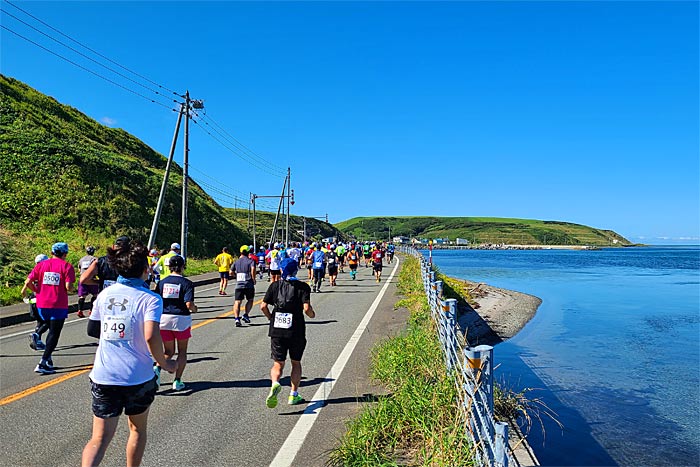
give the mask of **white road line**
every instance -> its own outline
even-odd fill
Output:
[[[29,332],[34,332],[30,329],[8,335],[0,336],[0,340],[24,335],[28,335]],[[84,318],[78,318],[65,322],[64,326],[70,325],[89,319],[86,317]],[[217,289],[220,287],[218,286],[204,289],[195,289],[200,292],[204,292]],[[29,323],[34,323],[30,321]]]
[[[291,466],[320,412],[325,405],[335,384],[336,383],[377,308],[398,268],[399,262],[396,257],[397,262],[388,279],[370,307],[328,374],[308,405],[271,463],[269,467],[286,467]]]

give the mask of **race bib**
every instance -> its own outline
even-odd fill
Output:
[[[329,258],[328,261],[328,263],[333,264],[335,261],[335,259],[333,258]]]
[[[289,313],[275,313],[275,317],[273,327],[283,329],[290,329],[292,325],[293,314]]]
[[[319,269],[323,267],[323,262],[319,261],[315,261],[317,262],[314,262],[314,268]]]
[[[181,285],[179,284],[173,284],[167,283],[169,284],[164,284],[162,297],[165,299],[175,299],[179,298]]]
[[[103,289],[108,287],[117,282],[113,280],[105,280],[103,285]]]
[[[116,316],[105,316],[102,321],[102,335],[105,340],[110,341],[127,341],[131,340],[133,332],[131,321],[129,316],[118,315]]]
[[[249,280],[249,274],[247,273],[238,273],[237,272],[236,277],[237,282],[245,282]]]
[[[45,272],[43,278],[43,285],[59,286],[60,282],[60,274],[55,272]]]

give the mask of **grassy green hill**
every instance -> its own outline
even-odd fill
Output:
[[[51,244],[57,241],[67,241],[72,251],[68,260],[76,261],[87,244],[99,246],[101,254],[119,233],[147,241],[167,159],[124,130],[105,127],[72,107],[66,106],[14,79],[0,75],[0,278],[5,286],[11,286],[22,280],[37,253],[47,253]],[[190,192],[188,252],[192,257],[210,257],[219,251],[223,244],[237,245],[249,241],[249,235],[241,225],[233,221],[196,183],[192,183]],[[176,164],[172,169],[156,243],[161,249],[180,239],[181,196],[182,170]]]
[[[593,246],[632,245],[627,239],[610,230],[602,230],[582,225],[564,222],[503,218],[459,217],[357,217],[336,224],[337,228],[358,239],[388,239],[389,235],[425,238],[448,238],[453,241],[457,238],[466,239],[473,243],[498,243],[532,245],[589,245]]]
[[[306,218],[306,234],[307,238],[317,240],[328,237],[337,236],[344,238],[344,233],[340,231],[332,225],[321,220],[313,218]],[[274,223],[275,212],[256,211],[256,234],[258,244],[269,241]],[[245,227],[248,231],[252,232],[252,214],[243,209],[223,208],[224,215]],[[302,216],[292,215],[290,218],[290,241],[303,241],[304,220]],[[281,217],[278,223],[278,233],[277,240],[282,234],[281,229],[284,225],[285,220]]]

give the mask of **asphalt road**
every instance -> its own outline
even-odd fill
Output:
[[[256,304],[251,314],[252,324],[234,328],[231,310],[233,297],[217,295],[218,284],[205,285],[196,289],[196,299],[200,312],[193,316],[193,336],[190,342],[188,364],[183,379],[188,388],[180,392],[171,391],[172,375],[164,373],[161,387],[149,416],[149,437],[143,465],[211,466],[324,465],[328,452],[343,432],[345,421],[360,409],[362,399],[371,400],[379,395],[367,380],[368,352],[374,342],[401,329],[406,317],[392,308],[396,300],[396,278],[386,281],[399,268],[396,260],[392,265],[383,267],[385,280],[377,285],[368,269],[361,267],[357,280],[351,281],[347,273],[339,276],[337,287],[331,288],[325,281],[322,293],[311,295],[317,318],[307,320],[307,346],[303,361],[303,378],[300,393],[308,402],[298,406],[287,406],[290,365],[286,366],[280,405],[274,410],[264,406],[269,386],[270,354],[266,320]],[[71,317],[66,323],[53,359],[58,374],[46,376],[32,372],[41,355],[29,348],[27,335],[34,326],[29,323],[0,328],[0,466],[79,465],[82,449],[91,434],[92,413],[87,367],[92,364],[97,342],[86,335],[86,320]],[[122,417],[119,428],[102,465],[124,465],[127,432],[126,419]],[[264,280],[257,284],[255,300],[259,303],[269,283]]]

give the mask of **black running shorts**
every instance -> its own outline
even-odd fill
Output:
[[[286,360],[288,352],[291,360],[300,361],[303,355],[307,341],[304,337],[300,338],[294,337],[290,338],[276,337],[271,337],[271,357],[274,361],[283,362]]]
[[[242,301],[244,298],[248,300],[252,300],[254,296],[255,290],[254,288],[243,288],[239,289],[235,289],[234,294],[234,300],[238,301]]]
[[[146,411],[150,406],[154,400],[157,389],[156,379],[155,374],[153,379],[139,385],[129,386],[101,385],[91,381],[92,403],[92,409],[95,416],[104,419],[120,416],[123,410],[126,415],[137,415]]]
[[[382,267],[383,267],[382,263],[373,263],[373,267],[374,271],[382,271]]]

